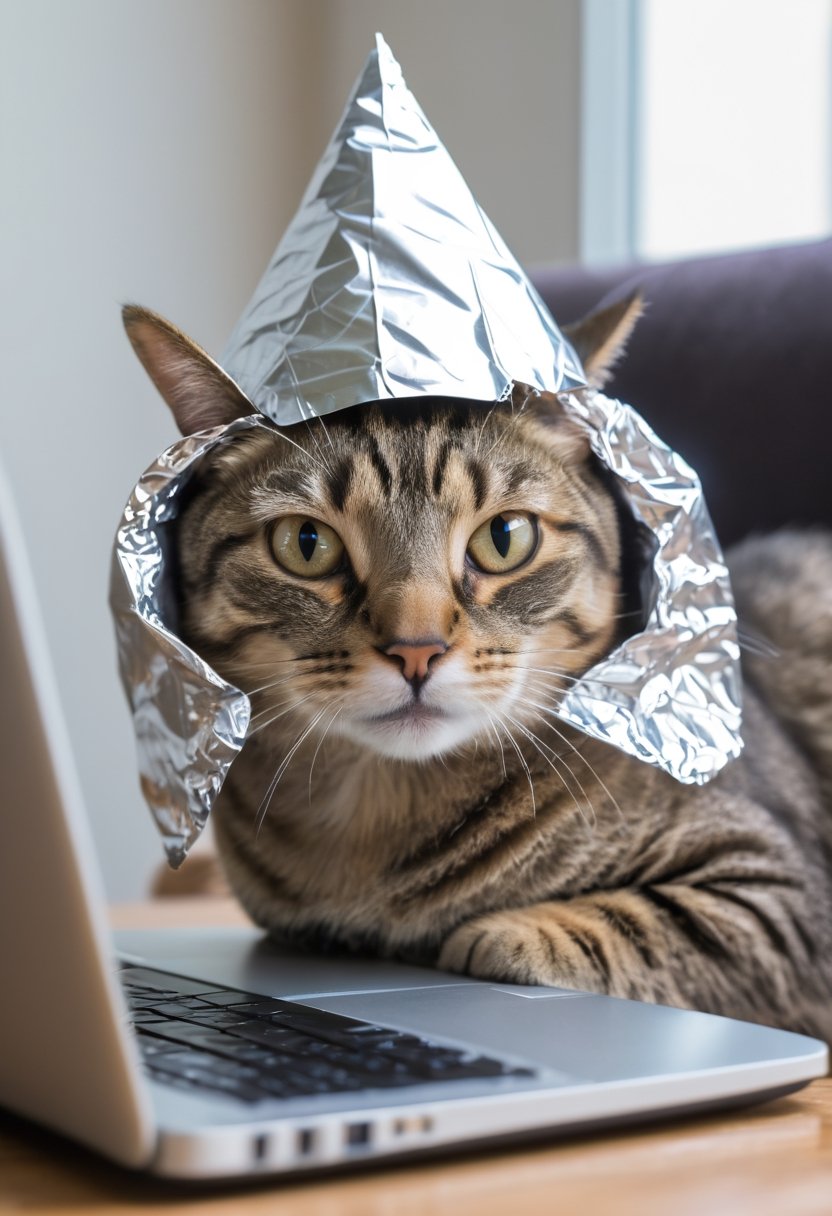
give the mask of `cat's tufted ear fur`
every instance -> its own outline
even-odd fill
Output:
[[[562,329],[580,358],[590,386],[600,389],[606,384],[616,363],[623,353],[625,345],[644,309],[642,292],[638,289],[606,305],[598,308],[580,320]]]
[[[126,305],[122,310],[122,319],[130,341],[143,366],[170,408],[183,435],[188,435],[256,413],[256,409],[236,384],[203,349],[161,316],[137,305]]]

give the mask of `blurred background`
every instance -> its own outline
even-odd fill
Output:
[[[122,336],[118,306],[130,299],[161,311],[213,353],[219,352],[293,213],[379,29],[390,43],[411,87],[481,203],[523,264],[609,263],[661,259],[818,238],[832,230],[832,165],[830,161],[832,0],[459,0],[84,0],[0,0],[0,152],[3,169],[0,454],[22,515],[70,731],[111,899],[141,896],[162,851],[138,791],[132,731],[118,681],[106,598],[112,536],[124,502],[142,468],[177,436],[172,421]]]

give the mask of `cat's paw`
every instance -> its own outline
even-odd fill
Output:
[[[440,952],[437,965],[441,969],[477,977],[522,984],[576,987],[576,978],[568,959],[560,956],[553,936],[541,923],[536,911],[530,908],[490,914],[463,924],[446,939]]]

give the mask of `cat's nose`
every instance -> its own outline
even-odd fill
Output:
[[[397,640],[385,647],[381,648],[383,654],[391,659],[400,661],[403,678],[414,687],[416,692],[429,676],[431,662],[446,652],[448,648],[447,644],[437,639],[418,639],[416,640]]]

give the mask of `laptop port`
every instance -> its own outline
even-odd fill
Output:
[[[360,1122],[347,1125],[346,1132],[346,1142],[348,1146],[353,1147],[365,1146],[370,1143],[372,1130],[372,1125],[368,1122]]]
[[[254,1137],[252,1143],[252,1156],[255,1161],[263,1161],[268,1153],[270,1136],[263,1134]]]
[[[299,1155],[304,1156],[308,1156],[315,1150],[317,1137],[315,1128],[300,1128],[296,1134],[296,1148]]]

